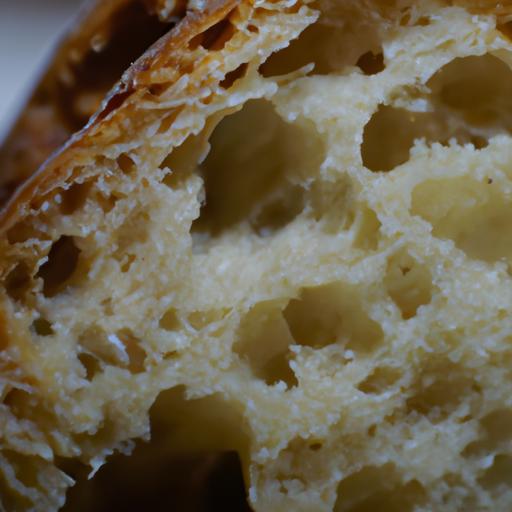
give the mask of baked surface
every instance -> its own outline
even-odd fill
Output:
[[[63,470],[75,459],[98,469],[113,450],[130,453],[134,438],[149,438],[151,421],[161,434],[154,449],[161,456],[192,449],[238,450],[252,506],[256,511],[511,510],[512,373],[511,203],[512,199],[512,52],[510,3],[410,1],[235,2],[208,3],[202,12],[191,13],[130,68],[92,121],[16,193],[1,217],[2,408],[1,499],[6,510],[56,510],[72,480]]]
[[[73,134],[84,126],[92,114],[96,112],[105,96],[121,77],[126,68],[154,42],[163,35],[185,14],[187,2],[168,0],[88,0],[82,8],[66,34],[62,38],[49,61],[30,98],[0,149],[0,205],[4,205],[18,186],[41,166],[45,160]]]

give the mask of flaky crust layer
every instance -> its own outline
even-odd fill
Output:
[[[175,30],[164,36],[131,66],[102,102],[100,109],[96,112],[82,129],[71,137],[52,159],[45,163],[29,181],[14,196],[7,204],[0,219],[0,229],[4,232],[26,215],[31,207],[31,202],[37,197],[43,198],[49,191],[65,184],[72,176],[64,174],[70,169],[81,165],[89,160],[91,146],[99,144],[106,146],[115,141],[125,120],[134,117],[138,109],[137,103],[144,94],[150,92],[150,88],[161,84],[156,80],[152,80],[153,75],[158,75],[158,68],[165,68],[169,73],[169,79],[165,85],[170,86],[180,78],[182,66],[198,66],[202,63],[191,62],[187,46],[189,41],[220,20],[238,4],[235,0],[209,2],[202,11],[191,11]],[[82,41],[82,33],[78,41]]]
[[[186,12],[186,3],[166,0],[130,1],[125,0],[105,1],[91,0],[82,7],[68,31],[58,44],[30,98],[0,149],[0,166],[1,204],[5,203],[15,188],[39,168],[50,155],[66,142],[72,134],[82,128],[92,114],[97,111],[106,94],[120,78],[123,71],[158,38],[170,29]]]

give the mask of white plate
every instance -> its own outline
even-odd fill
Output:
[[[3,139],[9,127],[22,105],[25,98],[31,91],[45,61],[70,18],[78,9],[81,0],[0,0],[0,143]]]

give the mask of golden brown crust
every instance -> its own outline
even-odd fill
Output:
[[[36,201],[69,177],[63,174],[73,164],[74,168],[86,162],[89,156],[88,149],[99,144],[106,145],[113,141],[126,119],[133,115],[134,106],[140,98],[154,86],[159,84],[152,79],[153,74],[157,74],[158,69],[171,64],[174,69],[174,75],[171,81],[167,80],[166,85],[178,80],[181,75],[183,67],[196,65],[189,58],[187,47],[188,42],[224,18],[241,0],[218,0],[212,2],[201,12],[190,12],[175,29],[160,39],[126,71],[121,80],[110,92],[103,101],[101,107],[93,116],[84,128],[70,138],[55,156],[44,164],[14,195],[4,208],[0,220],[0,229],[3,233],[22,218],[25,211]]]
[[[15,188],[28,177],[57,149],[75,132],[81,128],[99,107],[105,95],[120,77],[122,73],[149,45],[172,27],[186,13],[186,1],[154,0],[116,0],[109,2],[91,0],[80,12],[69,31],[63,38],[29,100],[0,150],[0,204],[4,204]]]

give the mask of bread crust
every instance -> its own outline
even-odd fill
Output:
[[[76,131],[83,127],[86,121],[97,109],[104,96],[120,78],[123,71],[117,62],[123,49],[113,51],[112,45],[124,46],[127,33],[137,27],[138,32],[144,30],[143,34],[129,35],[133,39],[141,38],[141,51],[146,50],[146,41],[151,42],[161,36],[161,31],[171,29],[174,24],[185,15],[188,3],[184,0],[115,0],[107,2],[100,0],[90,0],[81,9],[46,64],[46,70],[40,78],[30,97],[0,148],[0,204],[5,203],[16,187],[27,178]],[[141,54],[127,55],[126,67]]]
[[[155,84],[148,70],[157,71],[172,60],[175,70],[171,83],[180,79],[180,69],[187,60],[188,52],[186,46],[189,41],[222,19],[235,7],[240,4],[240,0],[216,0],[208,3],[204,10],[200,12],[190,11],[177,27],[158,41],[125,72],[122,78],[107,95],[100,108],[80,131],[73,135],[55,155],[42,165],[36,173],[28,179],[6,204],[0,215],[0,232],[4,233],[25,216],[32,203],[71,178],[64,171],[88,158],[88,151],[92,145],[90,138],[94,137],[94,146],[110,144],[126,118],[131,117],[136,109],[139,98]]]

